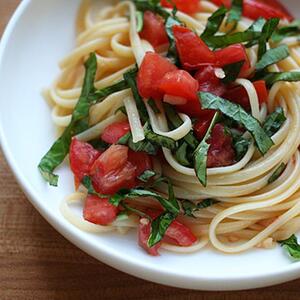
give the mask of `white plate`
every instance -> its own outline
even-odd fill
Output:
[[[7,159],[20,184],[35,207],[59,232],[81,249],[103,262],[120,270],[148,280],[177,287],[207,290],[228,290],[254,288],[280,283],[300,277],[300,263],[293,263],[279,246],[273,250],[255,250],[237,255],[229,255],[221,254],[209,249],[190,255],[177,255],[165,252],[159,257],[153,258],[142,251],[136,244],[136,232],[126,236],[111,234],[99,236],[82,232],[65,221],[58,209],[60,200],[73,189],[72,176],[66,166],[59,169],[60,179],[58,188],[51,188],[42,179],[36,167],[40,159],[54,140],[54,128],[51,121],[50,112],[41,95],[42,88],[48,86],[59,72],[57,65],[59,59],[71,50],[74,43],[74,19],[80,0],[23,0],[8,27],[1,43],[0,60],[0,136],[3,149]],[[296,0],[286,1],[294,7],[293,12],[300,10],[296,5]]]

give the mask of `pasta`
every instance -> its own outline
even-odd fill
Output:
[[[283,110],[286,120],[272,136],[273,145],[265,155],[260,155],[255,141],[249,131],[244,131],[242,137],[250,142],[242,158],[225,166],[207,167],[207,186],[201,185],[193,167],[180,163],[176,154],[172,149],[162,146],[162,158],[152,156],[152,163],[156,176],[165,176],[172,182],[176,198],[196,205],[208,199],[214,199],[214,204],[193,211],[194,218],[184,213],[184,204],[180,202],[180,213],[177,220],[189,228],[197,238],[197,242],[190,246],[180,246],[163,243],[162,248],[180,253],[189,253],[197,251],[209,244],[221,252],[236,253],[248,250],[254,247],[272,248],[276,242],[287,239],[300,230],[300,156],[298,148],[300,144],[300,102],[299,83],[280,81],[273,84],[268,93],[268,101],[261,103],[257,89],[253,81],[245,76],[236,79],[234,85],[243,87],[249,100],[249,113],[262,124],[266,121],[267,117],[279,107]],[[83,65],[92,51],[96,53],[97,69],[94,86],[98,90],[116,84],[122,80],[125,73],[137,66],[140,68],[147,52],[158,52],[161,56],[166,57],[167,47],[155,47],[148,41],[139,37],[137,11],[134,1],[121,1],[99,8],[92,1],[84,0],[79,11],[77,22],[77,36],[75,49],[60,62],[61,73],[50,88],[44,92],[52,108],[52,119],[61,134],[71,122],[73,113],[82,91],[85,72]],[[144,141],[147,136],[141,112],[130,87],[112,93],[89,109],[89,127],[83,131],[76,133],[76,140],[87,142],[99,138],[109,125],[128,120],[132,136],[133,143]],[[126,216],[121,215],[109,225],[104,226],[93,224],[74,214],[70,206],[75,201],[84,204],[88,191],[81,185],[78,191],[64,199],[61,206],[61,211],[65,218],[82,230],[95,233],[117,231],[125,233],[131,228],[139,226],[140,218],[132,212]],[[194,119],[185,112],[179,112],[180,125],[175,128],[171,126],[163,101],[157,99],[158,114],[148,101],[144,99],[145,108],[149,118],[149,125],[154,134],[167,138],[179,143],[193,130]],[[282,45],[288,45],[290,56],[269,66],[269,72],[295,72],[300,66],[300,47],[296,38],[289,35],[279,42],[267,41],[267,50]],[[197,13],[189,14],[179,11],[175,15],[186,27],[195,31],[199,35],[204,33],[208,19],[219,8],[211,1],[199,1],[201,9]],[[136,197],[125,202],[137,209],[160,209],[160,204],[152,197]],[[258,61],[258,44],[246,50],[250,64],[246,74],[253,74]],[[254,21],[246,17],[242,17],[236,25],[235,32],[245,32]],[[165,182],[160,182],[154,189],[164,196],[168,195],[170,186]],[[286,166],[272,183],[270,179],[280,166]],[[224,33],[228,32],[228,26],[224,21],[218,30]],[[224,77],[224,72],[220,69],[216,73],[218,77]],[[287,21],[283,20],[278,27],[285,26]],[[179,104],[182,99],[173,97]],[[170,14],[172,8],[164,8]]]

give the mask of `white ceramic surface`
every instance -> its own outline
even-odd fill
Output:
[[[40,159],[54,140],[54,129],[50,117],[50,111],[41,95],[42,88],[49,85],[59,72],[57,65],[59,59],[71,50],[74,43],[74,19],[80,0],[23,0],[9,25],[1,42],[0,63],[0,140],[6,157],[17,179],[33,205],[59,232],[81,249],[103,262],[120,270],[148,280],[177,287],[206,290],[231,290],[260,287],[283,282],[300,277],[300,263],[293,263],[279,246],[273,250],[255,250],[237,255],[226,255],[207,249],[196,254],[186,255],[176,255],[164,251],[160,257],[153,258],[142,251],[136,244],[136,233],[134,232],[127,236],[113,234],[98,236],[82,232],[65,221],[58,209],[60,200],[73,189],[72,176],[65,165],[58,170],[60,179],[58,188],[51,188],[42,179],[36,167]],[[300,11],[298,0],[285,1],[296,11]]]

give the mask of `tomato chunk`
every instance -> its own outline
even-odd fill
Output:
[[[259,99],[259,103],[262,104],[262,103],[266,103],[268,99],[268,94],[269,94],[267,89],[266,84],[264,80],[259,80],[254,82],[253,83],[253,84],[255,88]]]
[[[151,222],[146,218],[141,218],[139,223],[138,232],[138,239],[139,245],[151,255],[153,256],[157,256],[159,255],[158,251],[159,247],[160,249],[161,243],[159,243],[150,248],[147,243],[150,235],[151,233]]]
[[[204,137],[209,127],[214,115],[215,111],[211,110],[206,110],[205,112],[204,110],[202,115],[194,125],[193,128],[195,136],[201,141]]]
[[[133,188],[136,183],[135,179],[136,175],[136,167],[132,163],[128,161],[128,147],[119,145],[113,145],[108,149],[97,159],[93,165],[90,173],[95,190],[100,193],[105,194],[111,195],[116,193],[122,188]]]
[[[237,44],[226,47],[226,48],[215,51],[216,61],[217,66],[222,67],[223,67],[230,64],[236,63],[241,61],[245,61],[241,69],[240,76],[243,77],[247,74],[247,72],[250,68],[250,62],[244,46],[241,44]]]
[[[152,162],[150,157],[147,153],[143,152],[135,152],[131,150],[129,150],[128,153],[128,160],[134,167],[135,165],[135,177],[137,177],[141,175],[147,170],[151,170],[152,168]]]
[[[200,9],[199,1],[197,0],[173,0],[174,5],[175,5],[178,10],[184,12],[188,14],[193,14],[199,11]],[[172,8],[173,8],[173,6],[171,2],[167,0],[161,0],[161,5],[165,7]]]
[[[153,47],[157,47],[161,45],[166,44],[169,42],[165,29],[165,26],[163,20],[160,16],[155,15],[154,13],[150,11],[146,11],[144,14],[144,20],[143,29],[140,33],[141,38],[146,40],[151,43]]]
[[[110,203],[108,198],[100,198],[96,196],[92,195],[88,195],[85,201],[84,209],[83,213],[84,219],[92,223],[100,225],[107,225],[113,222],[116,218],[119,211],[118,207],[115,206]]]
[[[223,124],[216,124],[212,132],[211,138],[209,142],[210,146],[208,153],[207,166],[208,168],[217,167],[222,167],[234,164],[235,158],[235,152],[232,145],[232,137],[226,134],[224,128]]]
[[[150,52],[147,52],[144,58],[138,73],[137,80],[137,84],[139,92],[142,97],[147,99],[151,98],[159,100],[163,98],[163,94],[160,89],[160,83],[165,74],[172,71],[177,70],[177,67],[170,62],[169,60],[163,57],[158,54]]]
[[[231,6],[231,0],[211,0],[211,2],[212,2],[218,6],[222,6],[223,4],[226,8],[230,8]]]
[[[105,142],[109,144],[113,144],[118,142],[120,139],[122,137],[127,134],[130,130],[130,126],[128,121],[124,121],[122,122],[117,122],[110,125],[105,128],[103,133],[102,134],[101,139]]]
[[[204,65],[215,64],[215,57],[214,52],[209,49],[209,48],[196,33],[185,27],[176,25],[172,27],[176,43],[176,47],[180,58],[181,63],[183,67],[189,70],[199,69],[198,68]]]
[[[84,176],[88,175],[92,166],[96,159],[100,156],[101,152],[98,151],[93,148],[90,144],[80,141],[75,138],[73,138],[70,147],[70,151],[69,155],[70,161],[70,165],[71,169],[74,174],[77,181],[81,182]]]

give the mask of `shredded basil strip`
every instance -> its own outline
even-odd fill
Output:
[[[279,166],[274,172],[268,180],[268,184],[270,184],[274,182],[281,176],[284,171],[286,167],[286,164],[285,163],[281,163]]]
[[[252,24],[246,31],[251,32],[261,32],[263,28],[264,24],[265,26],[266,21],[265,19],[260,17],[255,21]],[[258,43],[258,39],[255,39],[246,44],[246,47],[249,48],[257,44]]]
[[[156,172],[152,170],[145,170],[147,171],[143,171],[145,172],[139,176],[138,179],[143,182],[146,183],[156,175]]]
[[[271,37],[273,42],[278,43],[282,41],[284,39],[288,37],[300,36],[300,20],[296,20],[291,23],[276,30]]]
[[[205,136],[202,141],[197,148],[194,153],[194,168],[197,176],[201,184],[205,187],[207,186],[207,163],[208,151],[210,146],[211,145],[206,142],[210,138],[211,132],[216,123],[219,116],[219,112],[216,112],[207,131]]]
[[[279,244],[285,249],[286,249],[291,257],[296,260],[300,260],[300,246],[295,235],[292,235],[289,239],[281,241],[279,241]]]
[[[175,154],[175,156],[177,160],[181,165],[186,166],[190,166],[191,164],[191,163],[188,159],[187,155],[188,147],[189,145],[185,142],[183,142],[179,148],[177,150]]]
[[[122,206],[128,211],[135,213],[135,214],[141,216],[139,217],[148,218],[150,220],[151,218],[146,214],[139,210],[135,208],[131,207],[124,202],[126,201],[123,201],[119,204]]]
[[[228,17],[226,23],[227,24],[233,23],[234,25],[234,29],[236,28],[237,24],[240,20],[242,16],[243,6],[243,0],[233,0],[232,3],[231,9],[230,9]]]
[[[272,65],[288,57],[289,55],[289,49],[287,45],[281,45],[275,48],[271,49],[270,49],[263,55],[256,65],[256,70],[259,71],[260,71],[271,65]]]
[[[213,36],[218,32],[221,25],[226,15],[227,11],[227,9],[223,6],[221,6],[218,10],[213,13],[208,19],[205,30],[204,31],[201,36],[201,39],[205,41],[207,38]]]
[[[137,32],[139,33],[143,30],[144,24],[144,13],[142,11],[138,11],[136,12],[137,26]]]
[[[268,87],[270,87],[277,82],[282,81],[291,82],[295,82],[300,81],[300,72],[298,71],[294,72],[269,72],[264,74],[261,78],[261,79],[265,80],[266,83]]]
[[[181,204],[184,211],[184,214],[191,217],[194,217],[194,212],[207,208],[215,204],[219,203],[220,202],[214,199],[206,199],[196,204],[190,201],[186,200],[181,201]]]
[[[200,102],[203,109],[213,109],[221,111],[223,114],[241,124],[251,133],[254,138],[256,142],[257,147],[264,156],[268,151],[274,144],[271,138],[267,134],[261,126],[258,120],[248,113],[239,105],[224,99],[216,96],[210,93],[202,92],[198,93]]]
[[[145,11],[149,10],[160,15],[161,16],[165,19],[172,15],[165,9],[160,5],[160,1],[152,0],[132,0],[132,1],[135,5],[137,9],[137,10],[145,12]]]
[[[223,67],[223,70],[225,74],[225,78],[221,79],[224,84],[228,84],[235,81],[238,77],[245,62],[245,60],[243,60],[241,61],[227,65]]]
[[[278,18],[273,18],[266,21],[266,22],[263,27],[262,30],[261,36],[260,36],[258,44],[259,45],[258,52],[258,62],[266,52],[267,48],[266,44],[276,29],[280,21],[280,19]]]
[[[156,104],[155,100],[151,99],[149,99],[148,102],[149,106],[150,106],[154,113],[158,114],[161,113],[159,109]]]
[[[225,127],[226,130],[232,137],[233,146],[235,151],[236,157],[236,161],[239,161],[244,157],[248,150],[249,146],[251,142],[250,140],[244,137],[242,133],[234,129],[231,129],[227,127]]]
[[[104,195],[96,192],[93,186],[91,178],[88,176],[84,176],[81,182],[86,189],[88,190],[88,194],[94,195],[99,197],[100,198],[109,198],[109,196],[108,195]]]
[[[274,112],[267,116],[263,126],[264,131],[266,132],[269,137],[271,137],[276,133],[277,133],[280,128],[281,128],[283,124],[286,120],[286,118],[282,107],[277,107]]]

